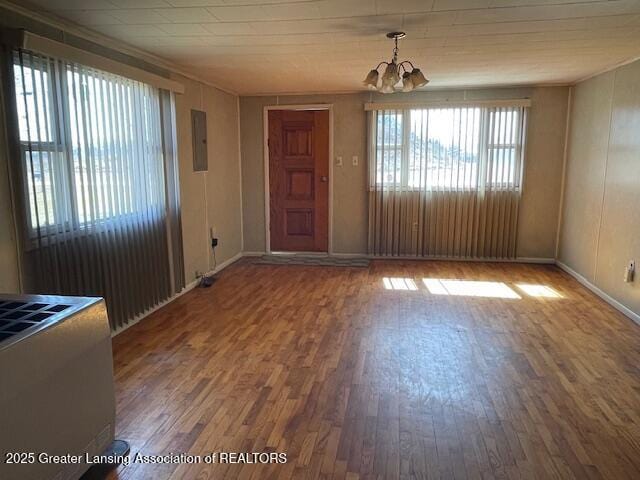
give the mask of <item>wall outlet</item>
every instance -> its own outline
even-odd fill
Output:
[[[343,157],[341,156],[337,156],[336,159],[336,166],[341,167],[343,166]]]
[[[635,273],[635,262],[634,260],[630,260],[625,269],[624,280],[625,283],[630,283],[634,281]]]
[[[210,228],[210,237],[211,247],[214,248],[218,245],[218,243],[219,239],[217,238],[216,233],[217,230],[215,226],[214,226]]]
[[[352,165],[354,166],[358,166],[359,162],[358,156],[354,156],[356,155],[352,156]]]

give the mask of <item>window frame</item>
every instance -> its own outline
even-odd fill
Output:
[[[29,242],[28,249],[34,247],[36,239],[67,232],[87,232],[96,226],[107,226],[111,223],[137,217],[145,214],[135,206],[146,203],[135,198],[138,192],[130,200],[131,211],[118,214],[111,213],[92,219],[82,219],[77,193],[83,188],[77,181],[76,162],[80,154],[74,152],[74,148],[81,137],[79,132],[76,141],[72,136],[72,92],[69,88],[78,89],[84,99],[89,88],[85,81],[95,82],[108,81],[117,88],[134,88],[130,85],[114,83],[109,77],[117,75],[97,70],[93,67],[78,65],[85,71],[78,71],[75,64],[59,59],[34,55],[30,52],[14,51],[11,57],[11,72],[15,81],[21,80],[21,94],[16,87],[13,94],[17,109],[19,104],[26,105],[22,96],[29,85],[25,81],[27,68],[32,71],[39,70],[43,88],[42,95],[46,95],[49,133],[50,140],[34,140],[30,134],[26,140],[22,138],[19,117],[16,127],[18,148],[20,156],[19,173],[23,189],[25,239]],[[67,197],[63,202],[66,207],[62,210],[52,209],[53,221],[41,225],[39,212],[34,210],[32,203],[37,203],[37,199],[29,185],[32,174],[32,162],[40,161],[30,153],[35,152],[61,155],[60,171],[65,182],[51,186],[56,189],[54,195]],[[139,106],[133,95],[140,93],[132,91],[125,108],[131,109],[131,118],[135,117],[146,126],[150,112],[145,108],[148,103],[142,102]],[[158,88],[151,86],[155,94],[159,114],[162,99]],[[69,75],[78,77],[79,85],[73,87],[69,82]],[[164,159],[160,137],[160,144],[148,148],[160,148],[160,153]],[[82,144],[82,156],[90,155]],[[86,166],[81,174],[91,174]],[[28,56],[28,67],[23,67],[26,62],[24,56]],[[82,125],[83,135],[88,126]],[[29,115],[28,107],[25,107],[25,115]],[[59,74],[53,73],[56,68],[60,70]],[[32,88],[39,84],[30,83]],[[121,77],[137,83],[141,82]]]
[[[32,201],[37,202],[35,198],[31,198],[32,192],[29,186],[33,157],[30,152],[50,153],[54,152],[64,155],[66,145],[63,139],[65,130],[55,119],[61,117],[60,108],[63,109],[64,118],[68,120],[68,103],[61,99],[55,102],[53,92],[67,92],[66,75],[62,76],[61,84],[57,86],[56,77],[51,74],[55,60],[48,58],[44,59],[48,67],[43,66],[43,58],[27,52],[17,51],[12,54],[11,65],[11,70],[15,80],[19,69],[22,82],[22,91],[24,96],[26,84],[23,65],[24,61],[24,55],[29,55],[30,70],[39,70],[41,78],[46,74],[46,81],[42,80],[42,86],[47,88],[42,93],[47,95],[47,101],[49,105],[47,121],[51,140],[42,141],[40,140],[34,141],[29,134],[28,139],[23,140],[19,121],[17,127],[17,134],[20,157],[20,173],[24,191],[25,227],[28,239],[32,241],[39,237],[44,237],[57,232],[69,230],[69,221],[73,221],[76,205],[72,198],[68,199],[68,204],[72,212],[63,212],[64,219],[56,220],[56,211],[53,211],[54,221],[45,225],[33,224],[33,217],[38,218],[38,212],[33,212]],[[68,171],[64,174],[66,188],[71,196],[74,192],[70,187],[70,172]],[[16,88],[15,95],[16,107],[21,102]],[[62,165],[62,170],[70,170],[68,166]],[[25,116],[30,114],[25,108]]]
[[[370,172],[369,190],[399,191],[418,192],[424,191],[431,192],[459,193],[485,191],[515,191],[520,192],[522,188],[522,173],[524,169],[524,155],[526,140],[527,108],[519,105],[497,107],[513,113],[518,117],[512,122],[513,128],[512,137],[515,142],[504,143],[492,142],[491,115],[497,113],[486,106],[478,105],[480,112],[479,122],[478,167],[474,184],[470,186],[434,186],[426,182],[417,186],[410,185],[409,162],[411,147],[412,124],[411,113],[415,111],[444,110],[448,107],[407,107],[400,109],[374,109],[368,113],[373,115],[371,126],[376,131],[370,131],[370,148],[376,167]],[[380,115],[388,115],[390,111],[402,117],[402,143],[391,146],[378,143],[378,124]],[[379,153],[393,150],[392,146],[401,151],[400,182],[378,182]],[[502,150],[512,150],[515,161],[513,173],[513,181],[504,182],[491,180],[490,175],[491,167],[495,165],[496,160],[492,155],[492,151]],[[427,132],[426,147],[424,151],[424,156],[420,159],[421,169],[427,169],[429,152],[429,136]],[[461,108],[452,106],[451,110]]]

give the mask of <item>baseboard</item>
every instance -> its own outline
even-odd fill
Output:
[[[302,251],[273,251],[268,254],[272,256],[289,257],[301,256],[306,257],[318,257],[325,258],[331,256],[326,252],[316,252],[312,251],[308,252]]]
[[[245,251],[241,253],[243,257],[256,257],[261,256],[266,254],[266,252],[262,251]]]
[[[374,258],[370,255],[361,253],[337,253],[333,252],[330,256],[338,258],[353,259],[369,259]]]
[[[112,338],[138,323],[145,318],[185,294],[197,287],[201,280],[196,279],[185,286],[182,290],[171,297],[153,307],[141,314],[137,316],[126,324],[112,331],[111,334]],[[206,273],[206,276],[212,275],[222,270],[233,263],[242,258],[243,254],[241,252],[221,263],[213,270]]]
[[[555,259],[551,258],[518,257],[514,259],[478,258],[460,258],[441,256],[395,256],[373,255],[361,253],[334,253],[327,255],[330,257],[353,259],[390,260],[441,261],[474,262],[513,263],[547,264],[551,265],[555,265]],[[267,253],[261,252],[244,252],[242,256],[249,256],[264,255]],[[291,255],[301,254],[302,253],[291,252]],[[280,252],[279,255],[284,255],[289,254]]]
[[[553,258],[521,257],[517,257],[514,261],[514,263],[523,263],[534,264],[555,265],[557,261]]]
[[[242,254],[244,253],[240,252],[223,262],[218,265],[215,269],[211,270],[204,275],[208,276],[212,275],[222,270],[228,266],[234,263],[244,256]],[[197,280],[195,281],[196,285],[200,282]]]
[[[342,258],[365,258],[373,260],[400,260],[423,261],[441,261],[464,262],[502,263],[517,263],[544,264],[555,265],[555,259],[549,258],[518,257],[513,259],[483,258],[463,258],[440,256],[420,256],[402,255],[394,256],[376,255],[347,253],[335,253],[330,256]]]
[[[583,276],[565,264],[558,260],[555,261],[556,265],[571,276],[588,289],[606,302],[620,312],[630,318],[635,322],[640,325],[640,315],[627,307],[596,286]]]

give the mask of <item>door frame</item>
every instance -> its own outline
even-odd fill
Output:
[[[333,255],[333,200],[334,146],[334,125],[333,104],[293,104],[291,105],[268,105],[263,107],[263,147],[265,210],[265,246],[267,255],[273,253],[294,255],[300,253],[320,255]],[[290,251],[282,252],[272,252],[270,241],[270,187],[269,164],[269,150],[268,145],[269,127],[268,120],[270,110],[318,111],[316,110],[325,110],[329,112],[329,143],[328,168],[329,172],[328,199],[328,248],[327,252],[294,252]]]

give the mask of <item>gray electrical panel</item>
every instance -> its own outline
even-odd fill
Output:
[[[195,110],[191,110],[192,133],[193,141],[193,171],[208,171],[207,143],[207,135],[206,112]]]

